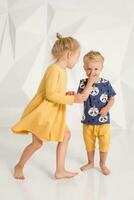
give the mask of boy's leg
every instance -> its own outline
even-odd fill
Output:
[[[102,171],[103,174],[105,175],[109,175],[110,174],[110,170],[107,168],[106,164],[107,154],[109,153],[105,152],[100,152],[100,167]]]
[[[82,170],[80,171],[85,171],[90,169],[94,167],[94,151],[88,151],[87,153],[88,163],[80,168]]]
[[[32,136],[32,143],[27,146],[24,150],[22,155],[19,161],[15,167],[14,176],[17,179],[23,179],[25,178],[23,172],[24,165],[25,165],[27,161],[28,161],[35,151],[37,151],[42,146],[43,142],[35,136],[33,134]]]
[[[85,125],[84,123],[83,128],[83,136],[87,152],[88,163],[81,167],[80,169],[83,171],[89,170],[90,169],[94,167],[94,160],[95,148],[96,136],[94,136],[94,126],[92,125]]]
[[[107,168],[106,163],[108,152],[110,141],[110,126],[107,124],[103,124],[105,125],[101,125],[101,127],[99,139],[100,156],[100,166],[101,170],[104,175],[108,175],[110,174],[110,170]]]
[[[68,128],[65,133],[63,141],[58,143],[57,147],[56,156],[56,167],[55,178],[58,179],[67,178],[71,178],[77,175],[79,173],[74,172],[70,172],[65,169],[65,159],[67,151],[68,144],[70,137],[71,133],[70,135],[70,132]]]

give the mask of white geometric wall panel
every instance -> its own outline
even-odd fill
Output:
[[[62,0],[48,0],[0,0],[0,85],[0,126],[11,126],[18,118],[26,105],[35,93],[39,83],[48,65],[52,60],[50,53],[51,48],[56,38],[55,37],[57,31],[66,36],[72,36],[79,40],[81,45],[81,55],[78,63],[72,71],[68,71],[68,90],[77,90],[79,79],[86,76],[83,70],[82,58],[84,54],[90,50],[98,50],[104,55],[105,59],[104,70],[102,75],[111,81],[117,93],[116,102],[111,111],[112,119],[112,127],[118,129],[127,129],[134,130],[134,119],[133,115],[134,111],[134,54],[134,14],[133,10],[134,6],[134,1],[112,0],[93,1],[89,0],[72,0],[68,1]],[[80,128],[80,120],[82,112],[82,105],[68,106],[68,124],[74,129]],[[79,123],[78,127],[73,126]]]

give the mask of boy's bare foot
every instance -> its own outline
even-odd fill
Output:
[[[55,179],[60,179],[67,178],[71,178],[79,174],[76,172],[71,172],[64,170],[63,171],[55,172]]]
[[[18,179],[24,180],[25,178],[23,172],[23,168],[18,164],[17,164],[14,169],[14,176],[17,180]]]
[[[104,165],[102,165],[104,166],[100,165],[101,170],[104,175],[109,175],[110,174],[110,170]]]
[[[90,169],[94,168],[94,164],[93,163],[89,163],[85,165],[80,168],[81,171],[86,171]]]

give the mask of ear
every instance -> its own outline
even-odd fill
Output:
[[[68,60],[72,55],[72,52],[70,51],[67,52],[67,56]]]
[[[102,64],[101,71],[102,71],[104,67]]]

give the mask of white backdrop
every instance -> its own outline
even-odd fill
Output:
[[[134,147],[133,143],[134,139],[134,119],[133,115],[134,89],[134,80],[133,76],[134,72],[133,56],[134,48],[134,0],[40,0],[0,0],[0,170],[0,196],[2,196],[2,200],[9,200],[13,199],[22,200],[42,200],[45,196],[47,200],[66,200],[70,199],[77,200],[89,199],[94,200],[127,200],[134,200]],[[69,145],[66,166],[68,170],[75,170],[80,173],[76,178],[67,180],[57,181],[53,179],[52,175],[55,169],[55,157],[56,143],[47,143],[30,159],[24,172],[26,177],[25,182],[15,180],[13,176],[13,167],[19,158],[25,146],[31,142],[31,134],[20,137],[12,134],[9,127],[13,126],[19,119],[25,107],[35,93],[39,83],[48,65],[52,60],[50,55],[50,51],[55,40],[56,31],[66,36],[72,36],[78,39],[81,45],[81,55],[78,63],[73,70],[68,71],[68,90],[77,90],[79,80],[85,76],[83,69],[82,58],[84,54],[90,50],[98,50],[104,55],[105,59],[104,70],[102,75],[110,80],[117,94],[115,104],[111,111],[112,119],[112,130],[111,138],[112,140],[108,160],[108,165],[112,172],[110,176],[106,177],[101,174],[99,170],[99,151],[96,152],[95,161],[95,169],[85,173],[80,172],[79,168],[86,162],[86,157],[84,143],[82,139],[82,133],[80,120],[83,108],[79,105],[68,106],[67,120],[72,132],[72,137]]]
[[[66,36],[72,36],[79,40],[81,45],[81,56],[79,62],[74,69],[68,72],[68,89],[78,90],[77,89],[80,78],[85,77],[83,69],[82,58],[84,54],[90,50],[98,50],[104,55],[105,60],[103,76],[111,81],[117,93],[115,106],[111,109],[112,119],[112,127],[115,129],[129,129],[134,130],[133,106],[134,96],[134,80],[133,76],[134,68],[133,60],[134,44],[134,14],[133,10],[134,4],[134,0],[104,0],[100,1],[82,0],[66,0],[51,0],[47,1],[43,0],[0,0],[0,126],[6,126],[10,127],[12,124],[16,123],[26,105],[35,93],[41,79],[48,64],[52,62],[50,55],[50,50],[56,38],[55,37],[56,31]],[[82,110],[81,106],[77,105],[68,107],[68,122],[70,127],[74,129],[79,129]]]

